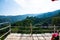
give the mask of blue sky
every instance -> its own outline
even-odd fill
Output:
[[[0,0],[0,15],[17,15],[30,14],[34,14],[41,13],[39,14],[49,12],[53,11],[58,10],[60,9],[60,0],[52,2],[51,0]]]

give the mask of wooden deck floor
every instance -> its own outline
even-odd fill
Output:
[[[12,33],[8,35],[5,40],[51,40],[51,35],[53,34],[49,33],[39,34],[31,34],[33,35],[29,34],[20,34],[16,33]]]

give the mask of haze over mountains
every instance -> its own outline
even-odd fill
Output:
[[[34,14],[25,14],[27,15],[23,15],[11,16],[0,16],[0,21],[3,20],[3,22],[6,21],[14,22],[23,20],[24,19],[28,16],[30,17],[33,16],[38,16]]]
[[[40,14],[29,14],[23,15],[11,16],[6,16],[0,15],[0,22],[7,22],[7,21],[11,22],[15,22],[23,20],[28,16],[29,17],[34,16],[32,17],[42,18],[46,18],[58,15],[60,12],[60,10],[56,10],[56,11],[46,13]]]

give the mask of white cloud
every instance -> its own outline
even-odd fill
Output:
[[[50,0],[15,0],[15,2],[21,6],[20,13],[42,13],[52,11],[60,9],[60,0],[53,2]]]

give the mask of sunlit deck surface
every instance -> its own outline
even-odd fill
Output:
[[[33,35],[29,34],[24,34],[16,33],[12,33],[8,35],[5,39],[6,40],[51,40],[52,34],[53,33],[49,33],[39,34],[31,34]]]

